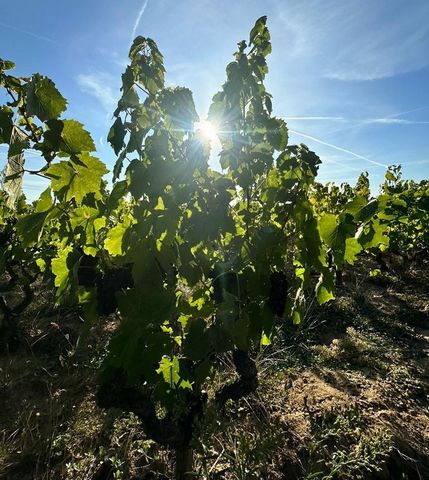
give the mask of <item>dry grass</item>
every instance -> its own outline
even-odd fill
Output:
[[[256,356],[261,378],[258,394],[234,404],[228,404],[224,416],[209,411],[200,427],[200,439],[195,445],[197,470],[200,479],[250,480],[257,479],[301,479],[312,480],[349,479],[428,478],[429,456],[428,354],[429,350],[429,271],[425,265],[397,276],[368,279],[367,272],[372,268],[366,260],[362,266],[346,272],[346,282],[335,301],[322,308],[312,307],[307,316],[307,322],[298,332],[288,327],[281,330],[274,344]],[[30,307],[22,321],[23,342],[17,352],[0,355],[0,478],[15,480],[51,480],[170,479],[172,470],[172,454],[146,438],[137,419],[118,411],[102,411],[95,404],[94,396],[96,372],[106,340],[116,328],[115,318],[107,319],[86,339],[90,345],[86,350],[79,346],[81,320],[74,312],[47,310],[45,305],[52,302],[51,294],[45,290]],[[222,372],[215,380],[214,389],[235,375],[225,357]]]

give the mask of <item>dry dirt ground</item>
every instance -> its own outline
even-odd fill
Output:
[[[368,272],[376,266],[371,259],[362,259],[359,264],[344,273],[344,284],[338,287],[337,299],[322,307],[310,306],[304,324],[298,328],[283,323],[273,344],[256,354],[260,375],[258,394],[228,406],[223,416],[208,413],[201,427],[200,441],[195,445],[197,479],[296,479],[317,480],[340,479],[429,479],[429,264],[427,260],[370,278]],[[144,436],[137,419],[122,412],[99,410],[94,401],[96,370],[103,355],[106,339],[115,327],[115,319],[106,319],[90,333],[82,333],[79,315],[72,311],[46,309],[53,302],[51,293],[41,289],[20,320],[19,338],[13,350],[0,352],[0,478],[13,480],[48,479],[106,480],[123,479],[171,479],[172,456]],[[223,378],[233,376],[225,357]]]

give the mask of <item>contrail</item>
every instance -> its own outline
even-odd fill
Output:
[[[40,40],[42,40],[56,45],[60,45],[59,42],[47,37],[19,28],[12,25],[7,24],[3,22],[0,22],[0,26],[11,29],[29,36],[31,36]]]
[[[388,116],[388,118],[393,118],[405,115],[411,113],[427,109],[429,108],[429,106],[422,106],[420,107],[414,108],[410,110],[405,111],[391,115]]]
[[[409,120],[392,117],[385,117],[383,118],[379,118],[369,119],[365,121],[361,122],[363,123],[370,124],[377,124],[396,125],[394,124],[401,125],[420,125],[429,124],[429,121],[421,121]]]
[[[389,115],[383,118],[362,120],[357,120],[357,123],[353,125],[333,130],[327,133],[330,134],[353,130],[362,126],[375,123],[394,124],[409,124],[407,125],[416,124],[427,124],[427,121],[413,121],[403,120],[396,118],[398,117],[419,111],[424,110],[429,108],[429,106],[423,106],[404,111]]]
[[[148,1],[150,0],[144,0],[144,1],[137,16],[132,32],[131,37],[131,41],[133,41],[138,27],[140,23],[142,17],[148,4]]]
[[[384,168],[387,168],[387,165],[383,164],[384,163],[377,162],[344,148],[331,144],[309,135],[290,129],[290,132],[303,137],[314,141],[318,143],[329,147],[334,149],[351,155],[355,157]]]

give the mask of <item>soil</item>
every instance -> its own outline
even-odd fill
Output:
[[[311,304],[304,323],[297,328],[284,321],[273,344],[256,354],[260,381],[259,393],[235,404],[229,404],[223,415],[207,416],[195,449],[197,478],[226,479],[429,479],[429,260],[370,277],[369,272],[377,266],[371,258],[364,258],[343,273],[343,284],[338,286],[336,299],[323,307]],[[52,293],[35,284],[36,298],[19,319],[19,341],[16,347],[0,353],[0,478],[13,480],[48,479],[172,479],[172,455],[146,438],[136,418],[122,412],[101,410],[95,405],[96,373],[104,353],[106,341],[117,324],[115,316],[104,319],[89,332],[84,332],[80,316],[73,310],[46,308],[54,303]]]

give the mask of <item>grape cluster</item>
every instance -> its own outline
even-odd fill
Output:
[[[100,315],[108,315],[114,312],[118,306],[116,296],[116,292],[128,288],[132,288],[134,284],[131,271],[131,266],[129,265],[111,268],[103,272],[97,269],[98,258],[87,255],[82,255],[77,273],[78,281],[79,285],[89,288],[97,287],[97,310]]]
[[[287,298],[288,290],[289,285],[285,274],[282,272],[276,272],[271,272],[270,279],[270,289],[269,298],[267,303],[272,312],[276,315],[282,316],[284,312]]]

